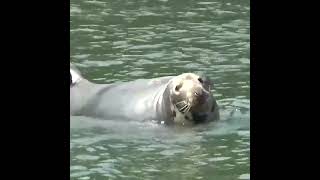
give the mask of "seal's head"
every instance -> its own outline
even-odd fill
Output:
[[[199,75],[192,73],[184,73],[172,79],[170,86],[170,99],[172,106],[171,108],[174,116],[173,121],[177,123],[185,125],[186,124],[195,124],[205,122],[209,120],[210,114],[214,111],[215,101],[210,91],[213,87],[213,83],[208,78],[203,75]]]

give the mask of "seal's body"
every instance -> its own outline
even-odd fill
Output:
[[[70,69],[71,82],[70,87],[70,114],[88,116],[104,119],[147,120],[155,120],[160,123],[171,124],[182,124],[184,125],[210,121],[219,119],[219,111],[216,101],[210,92],[210,81],[195,74],[191,73],[187,73],[176,76],[170,76],[151,79],[140,79],[129,82],[121,82],[110,84],[95,84],[83,78],[78,71],[73,69],[74,67]]]

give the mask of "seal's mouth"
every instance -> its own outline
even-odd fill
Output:
[[[208,115],[208,113],[204,112],[197,112],[192,114],[193,118],[195,124],[200,124],[206,122]]]

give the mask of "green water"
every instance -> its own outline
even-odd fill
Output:
[[[176,75],[186,72],[205,72],[214,82],[216,88],[212,92],[216,97],[221,108],[221,122],[192,128],[168,128],[150,123],[126,122],[107,120],[99,120],[83,117],[71,117],[70,162],[70,179],[77,179],[215,179],[219,180],[250,179],[250,80],[250,45],[249,24],[250,8],[249,0],[154,0],[99,0],[71,0],[71,40],[71,60],[82,72],[85,77],[97,83],[110,83],[118,81],[126,81],[142,78],[150,78],[169,75]]]

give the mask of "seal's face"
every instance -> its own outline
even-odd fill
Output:
[[[208,78],[191,73],[186,73],[176,77],[172,80],[170,97],[173,107],[174,121],[184,124],[189,123],[199,123],[207,120],[207,114],[211,112],[213,104],[212,95],[209,93],[212,87],[212,83]]]

